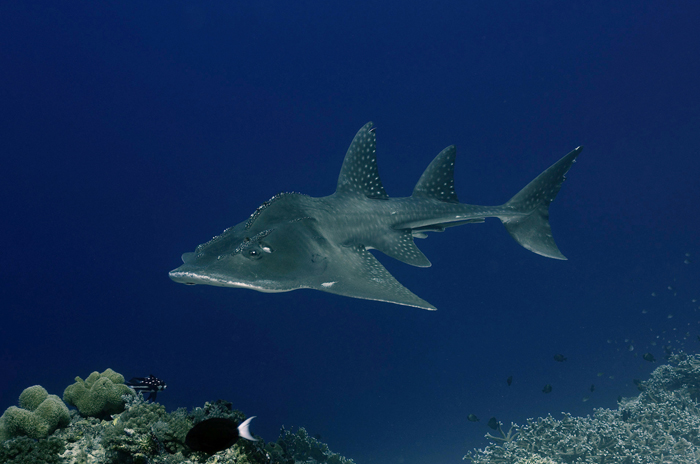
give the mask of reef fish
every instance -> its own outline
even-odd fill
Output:
[[[249,428],[250,422],[257,416],[252,416],[239,425],[233,420],[226,418],[213,418],[205,420],[193,426],[187,434],[185,440],[185,444],[194,451],[200,451],[211,454],[224,450],[235,444],[239,437],[252,441],[258,441],[250,433]]]
[[[578,147],[548,168],[505,203],[498,206],[479,206],[460,203],[454,188],[455,146],[450,146],[441,151],[420,177],[410,197],[390,198],[384,188],[377,168],[375,131],[371,122],[359,129],[346,153],[334,193],[329,196],[316,198],[297,193],[282,193],[274,196],[255,210],[249,218],[181,256],[183,264],[168,274],[177,283],[244,288],[265,292],[283,292],[308,288],[350,297],[387,302],[432,310],[437,308],[401,285],[369,251],[373,249],[413,266],[428,267],[432,264],[414,243],[414,237],[425,238],[428,232],[443,232],[447,227],[484,222],[489,216],[500,219],[511,236],[526,249],[546,257],[562,260],[566,259],[555,244],[549,222],[549,206],[558,193],[568,171],[583,148]]]
[[[126,382],[125,384],[134,390],[143,394],[147,393],[149,394],[147,398],[149,400],[156,401],[157,393],[167,388],[167,384],[162,380],[157,378],[151,374],[147,377],[135,377]]]

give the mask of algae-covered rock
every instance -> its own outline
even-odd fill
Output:
[[[58,396],[49,394],[43,387],[37,385],[25,389],[20,396],[19,401],[20,407],[10,406],[0,418],[0,442],[17,437],[24,436],[34,439],[46,438],[58,428],[67,426],[70,421],[70,415],[67,407]]]
[[[107,369],[102,373],[92,372],[85,381],[76,376],[76,382],[65,389],[63,396],[65,402],[76,407],[83,416],[106,418],[111,415],[120,413],[124,411],[124,404],[123,395],[132,395],[133,391],[128,386],[124,385],[124,377],[111,369]]]

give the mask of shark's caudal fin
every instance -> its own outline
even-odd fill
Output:
[[[549,221],[549,206],[558,193],[564,180],[566,174],[583,148],[579,147],[566,155],[538,176],[507,202],[504,206],[520,213],[528,213],[524,216],[510,216],[500,217],[503,223],[510,234],[520,245],[533,252],[546,257],[563,260],[567,259],[559,250],[553,238]]]

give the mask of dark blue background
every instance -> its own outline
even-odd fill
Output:
[[[655,365],[640,359],[647,351],[663,362],[663,344],[695,352],[698,345],[698,233],[700,102],[700,5],[693,1],[560,2],[556,1],[382,2],[210,2],[60,1],[5,1],[0,4],[0,134],[3,255],[0,270],[0,410],[14,404],[23,388],[37,383],[60,395],[73,378],[110,367],[128,377],[155,374],[170,385],[158,399],[170,409],[223,398],[256,419],[252,429],[267,440],[276,439],[280,427],[301,426],[359,464],[457,463],[469,448],[485,446],[486,421],[493,415],[506,424],[552,413],[589,414],[594,407],[615,407],[618,395],[636,395],[632,378],[645,378]],[[555,237],[568,262],[548,260],[518,247],[497,220],[448,230],[418,243],[434,267],[419,269],[379,256],[398,280],[440,309],[434,312],[307,291],[279,294],[175,284],[167,277],[183,253],[242,220],[275,192],[294,190],[316,196],[332,194],[346,148],[357,130],[370,119],[377,125],[379,168],[390,196],[407,196],[425,167],[444,146],[457,144],[456,188],[463,203],[501,204],[554,161],[578,145],[586,146],[550,212]],[[569,357],[563,364],[552,361],[556,352]],[[482,418],[478,424],[465,420],[470,412]],[[554,386],[551,395],[540,392],[547,382]]]

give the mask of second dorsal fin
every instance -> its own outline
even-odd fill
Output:
[[[445,202],[454,203],[459,203],[454,187],[454,165],[456,153],[455,145],[451,145],[440,152],[426,169],[413,190],[413,197],[421,197],[430,198]]]

